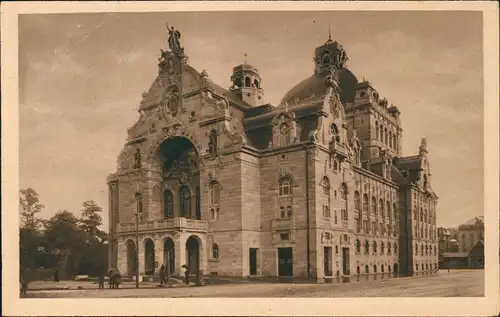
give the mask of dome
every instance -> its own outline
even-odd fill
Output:
[[[281,102],[293,103],[296,100],[303,100],[315,96],[322,96],[326,94],[325,80],[327,75],[326,73],[322,74],[315,74],[297,84],[287,92]],[[352,72],[344,68],[340,68],[337,72],[339,80],[339,85],[341,90],[340,97],[342,103],[350,102],[354,101],[358,80]]]

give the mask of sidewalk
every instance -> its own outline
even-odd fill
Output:
[[[28,291],[49,291],[72,290],[94,290],[99,288],[98,282],[80,281],[62,281],[58,282],[46,281],[34,281],[29,283]],[[160,283],[154,282],[140,282],[138,287],[145,289],[154,289],[160,287]],[[126,281],[119,285],[119,289],[126,289],[135,288],[136,286],[135,282]],[[183,283],[173,283],[171,286],[175,288],[180,287],[188,287],[188,286]],[[105,286],[104,284],[106,290],[110,287],[106,281]],[[190,286],[194,285],[194,283],[190,283],[189,287]]]

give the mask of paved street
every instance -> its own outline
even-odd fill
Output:
[[[50,298],[55,297],[67,298],[78,297],[99,298],[112,297],[170,297],[174,298],[183,297],[322,297],[444,297],[467,296],[484,296],[484,270],[458,270],[449,272],[441,271],[436,276],[428,276],[372,281],[353,282],[344,284],[285,284],[263,283],[246,283],[197,287],[180,287],[164,289],[153,288],[153,284],[148,288],[135,289],[127,288],[114,290],[107,289],[103,290],[93,289],[78,290],[74,289],[68,290],[31,290],[26,297]]]

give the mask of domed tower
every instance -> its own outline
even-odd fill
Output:
[[[246,63],[246,53],[245,56],[245,63],[237,66],[233,68],[233,73],[231,77],[232,85],[229,90],[236,95],[248,104],[252,106],[257,106],[263,104],[264,102],[263,98],[264,94],[263,90],[261,87],[261,82],[262,80],[259,74],[259,70],[256,68]]]

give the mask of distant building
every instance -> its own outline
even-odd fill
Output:
[[[476,217],[463,224],[459,226],[457,236],[459,247],[459,252],[469,252],[479,241],[484,240],[484,217]]]
[[[444,253],[440,259],[440,269],[484,269],[484,241],[480,240],[471,248],[469,252],[450,252]]]
[[[443,227],[439,227],[437,230],[438,234],[438,246],[439,254],[441,255],[446,252],[450,252],[449,250],[450,248],[451,234],[449,229]]]
[[[337,276],[394,273],[413,275],[415,271],[430,273],[438,267],[436,218],[438,198],[432,189],[431,168],[426,139],[422,139],[416,155],[406,156],[402,154],[403,135],[399,109],[380,96],[368,81],[359,81],[346,65],[347,54],[339,43],[330,39],[316,48],[312,74],[289,90],[279,106],[265,103],[259,70],[246,63],[233,67],[230,88],[225,89],[212,82],[206,71],[199,72],[191,66],[179,43],[180,33],[171,29],[169,41],[171,51],[163,51],[159,61],[158,74],[149,91],[143,94],[137,121],[128,131],[128,138],[117,160],[117,171],[108,177],[110,209],[110,263],[126,274],[157,274],[157,263],[166,263],[171,273],[181,275],[181,266],[187,264],[192,274],[199,269],[211,274],[243,277],[258,276],[308,278],[319,281]],[[139,244],[135,242],[136,216],[138,220]]]

